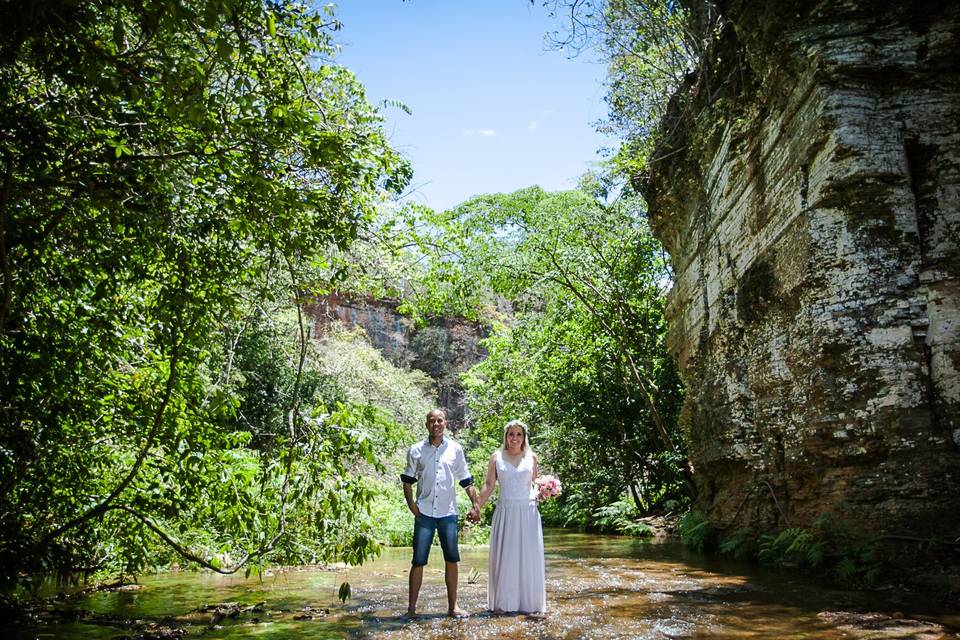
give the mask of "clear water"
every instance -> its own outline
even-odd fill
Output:
[[[546,532],[548,612],[543,620],[519,616],[494,616],[486,612],[486,547],[463,547],[460,568],[460,605],[472,615],[462,620],[447,619],[442,557],[435,546],[425,573],[419,606],[421,617],[412,622],[401,617],[406,607],[410,549],[386,549],[380,558],[361,567],[328,570],[311,567],[276,570],[261,579],[221,576],[205,572],[172,572],[142,577],[139,590],[96,593],[61,606],[78,611],[79,622],[40,622],[11,630],[14,639],[95,639],[134,636],[162,624],[183,626],[191,637],[218,638],[565,638],[790,638],[839,639],[843,638],[932,640],[960,638],[960,613],[895,590],[876,593],[827,589],[804,578],[733,562],[708,560],[673,543],[654,543],[625,538],[550,530]],[[206,605],[230,602],[262,606],[232,618],[214,620],[214,613],[198,611]],[[846,624],[849,613],[878,613],[878,623]],[[343,606],[337,598],[338,585],[346,579],[352,586],[353,597]]]

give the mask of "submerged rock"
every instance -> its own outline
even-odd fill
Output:
[[[874,640],[909,638],[913,640],[945,640],[949,637],[946,629],[939,624],[906,618],[877,613],[859,613],[840,611],[826,611],[817,615],[819,619],[847,633],[852,638],[867,638]]]

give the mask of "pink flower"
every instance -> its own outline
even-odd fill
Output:
[[[535,483],[537,494],[537,499],[542,502],[560,495],[562,491],[562,486],[558,478],[550,474],[546,474],[537,477]]]

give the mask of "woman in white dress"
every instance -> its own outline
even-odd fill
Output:
[[[492,496],[495,484],[499,482],[499,494],[492,522],[489,556],[488,591],[488,608],[495,613],[518,612],[541,615],[546,611],[545,569],[542,527],[534,484],[537,474],[537,460],[528,443],[526,426],[520,421],[511,421],[505,426],[502,446],[494,452],[489,461],[487,475],[479,497],[480,507]]]

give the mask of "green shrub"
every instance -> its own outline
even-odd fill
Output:
[[[708,546],[713,536],[713,530],[705,514],[699,511],[692,510],[682,516],[679,521],[678,526],[681,539],[684,545],[693,549],[699,552],[703,552]]]
[[[797,527],[792,527],[784,530],[777,534],[765,534],[760,536],[757,558],[762,562],[776,566],[798,566],[815,569],[820,567],[824,559],[827,540],[815,531]]]
[[[374,496],[371,502],[370,512],[363,524],[370,532],[371,536],[381,544],[386,546],[405,547],[411,546],[414,519],[406,505],[402,487],[399,482],[375,481],[374,486]],[[486,544],[489,539],[490,524],[465,524],[468,511],[469,501],[463,503],[458,500],[460,506],[459,529],[461,534],[460,543],[465,544]]]
[[[595,510],[593,514],[595,523],[601,530],[626,535],[640,537],[652,535],[652,527],[638,520],[641,515],[630,498],[622,498],[617,501]]]
[[[776,533],[759,534],[749,529],[741,529],[719,544],[720,552],[738,559],[753,559],[765,564],[781,568],[794,568],[835,581],[847,587],[862,587],[874,585],[883,573],[883,564],[877,557],[878,544],[875,537],[853,530],[843,522],[823,514],[808,527],[791,527]]]
[[[466,520],[466,512],[460,514],[459,521],[460,543],[468,545],[483,545],[489,543],[490,533],[490,524],[484,520],[479,523],[468,523]]]
[[[728,538],[724,539],[719,543],[718,548],[721,554],[730,556],[739,560],[746,560],[755,558],[758,551],[758,536],[754,530],[747,528],[739,529]]]
[[[385,546],[410,546],[412,538],[413,516],[407,508],[402,489],[398,481],[394,483],[376,482],[376,492],[371,503],[370,514],[366,524],[369,528],[373,537]]]

